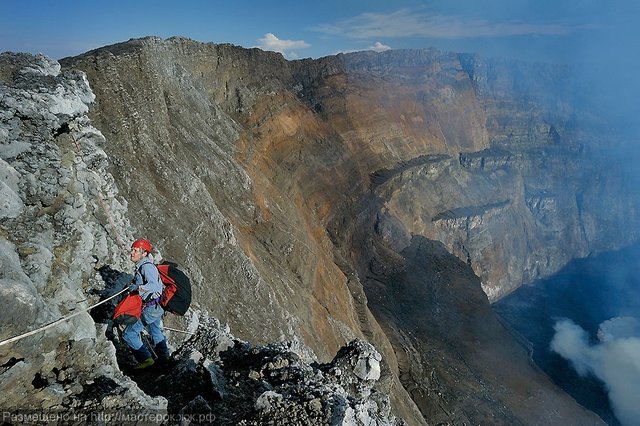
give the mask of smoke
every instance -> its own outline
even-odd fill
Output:
[[[640,405],[637,400],[640,393],[640,324],[636,319],[629,317],[617,317],[604,322],[599,327],[597,343],[591,344],[587,332],[578,325],[567,319],[556,322],[554,326],[555,334],[550,344],[551,350],[568,360],[580,375],[592,374],[602,380],[607,388],[612,407],[619,421],[626,426],[640,424]]]

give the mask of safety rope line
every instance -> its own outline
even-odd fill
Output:
[[[195,333],[190,332],[177,329],[166,327],[163,326],[163,329],[171,331],[185,334],[194,335]]]
[[[52,327],[75,316],[76,316],[92,309],[114,298],[128,290],[128,288],[124,288],[124,289],[117,293],[104,300],[89,307],[79,311],[67,316],[65,316],[34,330],[28,332],[20,335],[15,336],[6,340],[0,341],[0,346],[17,341]]]

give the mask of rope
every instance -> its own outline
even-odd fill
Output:
[[[166,330],[172,331],[185,334],[194,335],[195,333],[190,332],[177,329],[175,329],[167,327],[162,327]]]
[[[84,309],[67,316],[64,316],[61,318],[45,325],[39,328],[20,335],[15,336],[6,340],[0,341],[0,346],[17,341],[52,327],[60,323],[80,314],[90,310],[112,299],[128,290],[128,288],[126,288],[102,301]]]

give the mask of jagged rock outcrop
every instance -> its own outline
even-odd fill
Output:
[[[182,371],[185,376],[203,374],[209,377],[210,386],[202,387],[203,395],[195,395],[185,407],[196,404],[209,406],[207,413],[215,417],[215,424],[262,425],[266,424],[289,425],[307,424],[366,425],[399,425],[405,423],[391,414],[388,392],[391,380],[380,380],[380,354],[368,343],[358,340],[352,341],[337,353],[331,362],[325,364],[309,363],[307,349],[294,342],[282,342],[261,346],[253,346],[238,340],[210,319],[203,318],[195,336],[186,341],[174,356],[179,364],[171,371]],[[171,400],[170,394],[177,391],[172,384],[175,378],[170,375],[153,377],[144,387],[152,394],[164,394]],[[191,388],[189,393],[196,394],[196,389]],[[193,384],[202,380],[189,380]]]

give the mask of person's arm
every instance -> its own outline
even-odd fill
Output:
[[[129,291],[141,291],[140,288],[144,283],[144,279],[142,275],[142,267],[137,270],[131,283],[128,288]]]

